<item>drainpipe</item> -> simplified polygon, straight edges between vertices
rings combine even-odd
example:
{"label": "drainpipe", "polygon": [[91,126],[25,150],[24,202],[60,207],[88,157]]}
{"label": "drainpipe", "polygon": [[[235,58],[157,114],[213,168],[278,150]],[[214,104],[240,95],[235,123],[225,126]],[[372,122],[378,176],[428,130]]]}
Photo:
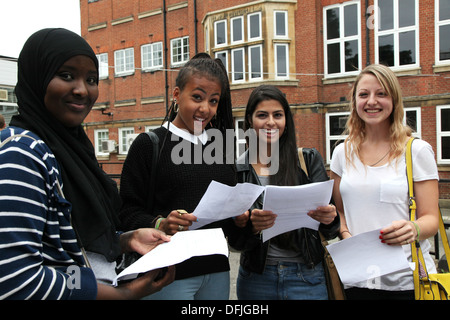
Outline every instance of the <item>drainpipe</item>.
{"label": "drainpipe", "polygon": [[168,51],[167,38],[167,19],[166,2],[167,1],[163,0],[163,14],[164,34],[164,59],[165,79],[165,88],[166,114],[168,113],[169,103],[169,94],[168,75],[168,64],[167,55]]}
{"label": "drainpipe", "polygon": [[195,50],[195,54],[199,53],[198,52],[198,43],[197,26],[198,21],[197,16],[197,2],[198,1],[194,0],[194,32]]}
{"label": "drainpipe", "polygon": [[370,16],[370,14],[371,13],[367,12],[368,8],[368,0],[365,0],[365,5],[366,15],[365,13],[366,21],[365,20],[366,28],[366,64],[367,66],[370,65],[370,30],[367,21]]}

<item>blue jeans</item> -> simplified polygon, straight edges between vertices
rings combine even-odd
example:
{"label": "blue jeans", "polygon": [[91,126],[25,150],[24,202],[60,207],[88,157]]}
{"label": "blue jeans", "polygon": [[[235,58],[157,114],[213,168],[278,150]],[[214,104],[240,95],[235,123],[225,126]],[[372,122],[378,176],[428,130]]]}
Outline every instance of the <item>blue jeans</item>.
{"label": "blue jeans", "polygon": [[327,300],[328,298],[326,283],[323,267],[321,263],[310,269],[306,265],[302,264],[286,262],[281,262],[276,265],[266,265],[263,275],[246,271],[240,266],[237,283],[237,295],[239,300]]}
{"label": "blue jeans", "polygon": [[230,278],[228,270],[227,272],[222,272],[203,275],[174,281],[160,291],[144,298],[146,300],[229,300]]}

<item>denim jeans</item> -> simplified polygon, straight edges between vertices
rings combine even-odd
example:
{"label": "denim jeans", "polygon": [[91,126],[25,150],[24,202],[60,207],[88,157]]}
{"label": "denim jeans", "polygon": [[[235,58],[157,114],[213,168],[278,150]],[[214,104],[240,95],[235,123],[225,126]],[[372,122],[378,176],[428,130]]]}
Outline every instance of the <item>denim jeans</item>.
{"label": "denim jeans", "polygon": [[230,279],[229,272],[225,272],[213,273],[174,281],[160,291],[144,298],[144,300],[229,300]]}
{"label": "denim jeans", "polygon": [[276,265],[266,265],[263,275],[246,271],[240,265],[237,283],[237,295],[239,300],[327,300],[328,298],[326,283],[323,267],[321,263],[312,268],[308,268],[306,265],[302,264],[286,262],[281,262]]}

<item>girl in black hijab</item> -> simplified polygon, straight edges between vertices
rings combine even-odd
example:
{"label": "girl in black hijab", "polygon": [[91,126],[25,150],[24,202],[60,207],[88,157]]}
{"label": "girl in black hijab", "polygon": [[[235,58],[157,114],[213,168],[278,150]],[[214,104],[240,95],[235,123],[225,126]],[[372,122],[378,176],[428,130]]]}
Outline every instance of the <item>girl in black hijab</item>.
{"label": "girl in black hijab", "polygon": [[[109,262],[114,262],[123,251],[139,251],[144,254],[157,244],[169,240],[164,234],[158,233],[153,229],[142,229],[119,235],[120,228],[117,214],[120,204],[120,199],[116,185],[100,168],[95,157],[94,149],[81,125],[98,97],[98,60],[88,43],[78,35],[70,31],[58,28],[41,30],[32,35],[25,44],[18,59],[18,82],[15,90],[19,108],[19,115],[13,117],[10,126],[29,130],[43,140],[53,153],[58,163],[62,178],[64,195],[72,206],[71,217],[73,228],[77,234],[79,243],[88,251],[103,257]],[[141,292],[144,286],[156,292],[173,279],[173,269],[162,281],[154,282],[155,273],[146,277],[146,283],[140,279],[142,287],[137,288],[136,284],[129,286],[137,289],[135,293]],[[76,84],[70,89],[68,83],[82,81],[81,90],[87,89],[89,93],[75,91]],[[87,65],[91,66],[85,74],[79,61],[88,61]],[[119,292],[108,287],[108,292]]]}

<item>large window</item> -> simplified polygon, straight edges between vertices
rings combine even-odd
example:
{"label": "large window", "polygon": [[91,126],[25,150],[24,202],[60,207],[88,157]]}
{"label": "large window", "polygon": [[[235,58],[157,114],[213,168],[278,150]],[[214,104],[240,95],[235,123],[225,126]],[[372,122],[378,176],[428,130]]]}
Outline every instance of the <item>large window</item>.
{"label": "large window", "polygon": [[375,49],[377,63],[381,63],[396,68],[405,68],[414,67],[419,65],[418,10],[418,0],[375,0],[376,13],[375,24]]}
{"label": "large window", "polygon": [[248,40],[251,41],[261,39],[262,35],[261,26],[261,12],[258,12],[250,14],[247,16],[248,22]]}
{"label": "large window", "polygon": [[109,139],[109,133],[108,129],[100,129],[94,131],[95,145],[95,152],[97,156],[101,156],[108,155],[110,154],[104,150],[103,151],[102,145],[102,141],[105,141]]}
{"label": "large window", "polygon": [[134,48],[126,48],[128,49],[119,50],[114,52],[115,60],[115,73],[117,76],[121,76],[128,75],[134,73]]}
{"label": "large window", "polygon": [[289,76],[289,45],[287,44],[275,44],[275,74],[276,72],[275,78],[278,79],[287,79]]}
{"label": "large window", "polygon": [[274,14],[274,22],[275,20],[274,27],[274,34],[276,38],[287,38],[288,36],[288,22],[287,11],[275,11]]}
{"label": "large window", "polygon": [[438,163],[445,164],[450,164],[450,104],[445,106],[438,106],[436,110],[437,114],[436,122],[437,124],[437,159]]}
{"label": "large window", "polygon": [[324,10],[324,56],[325,72],[326,76],[342,76],[355,74],[361,67],[361,60],[360,31],[361,27],[360,18],[360,8],[359,1],[344,2],[346,3],[325,7]]}
{"label": "large window", "polygon": [[133,140],[134,139],[130,139],[134,133],[134,128],[120,128],[119,131],[119,154],[127,154],[130,146]]}
{"label": "large window", "polygon": [[188,61],[189,59],[189,37],[181,37],[183,38],[179,38],[173,39],[171,41],[171,64],[174,65],[179,65],[184,63]]}
{"label": "large window", "polygon": [[109,74],[108,61],[108,53],[104,53],[96,55],[99,63],[99,79],[104,79],[108,78]]}
{"label": "large window", "polygon": [[227,44],[227,22],[226,20],[222,20],[220,21],[216,21],[214,25],[215,45],[217,47],[222,46]]}
{"label": "large window", "polygon": [[435,7],[436,12],[435,15],[435,19],[436,23],[435,28],[436,58],[436,64],[450,64],[450,0],[436,0]]}
{"label": "large window", "polygon": [[163,49],[162,42],[156,42],[156,43],[144,45],[141,47],[142,71],[158,69],[163,67]]}
{"label": "large window", "polygon": [[249,80],[262,80],[263,78],[262,51],[262,46],[260,45],[255,45],[257,46],[252,46],[248,48],[249,56]]}
{"label": "large window", "polygon": [[245,72],[245,63],[244,48],[239,48],[231,51],[232,62],[232,82],[236,83],[239,82],[244,82],[245,80],[244,76]]}
{"label": "large window", "polygon": [[231,21],[231,43],[233,44],[242,43],[244,40],[244,25],[243,16],[237,16],[239,17],[232,18]]}

